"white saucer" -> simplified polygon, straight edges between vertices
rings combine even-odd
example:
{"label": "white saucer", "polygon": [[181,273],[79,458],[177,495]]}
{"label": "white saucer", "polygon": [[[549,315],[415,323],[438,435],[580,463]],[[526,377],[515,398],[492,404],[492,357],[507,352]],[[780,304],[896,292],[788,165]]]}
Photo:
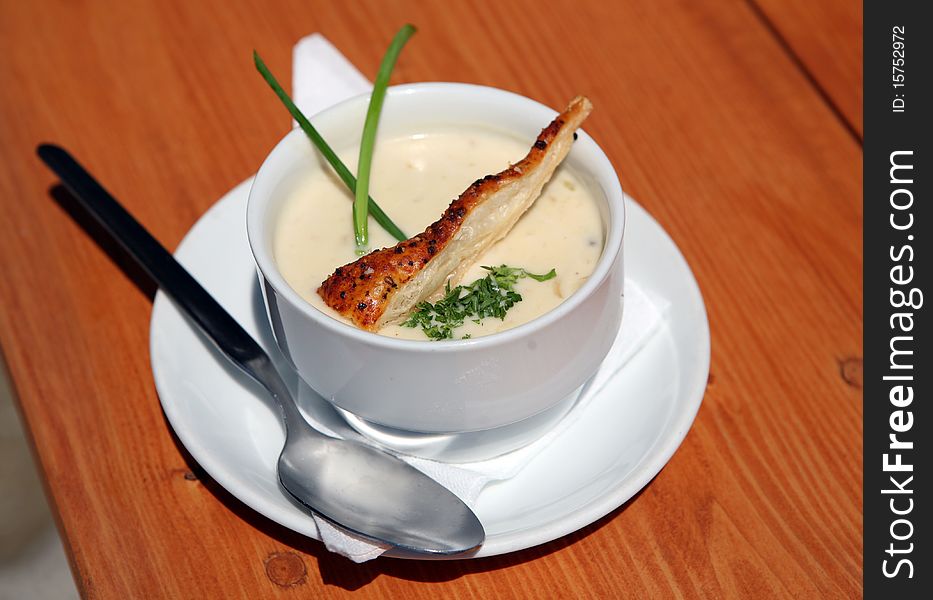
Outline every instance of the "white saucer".
{"label": "white saucer", "polygon": [[[487,540],[473,557],[490,556],[520,550],[556,539],[594,522],[631,498],[659,472],[680,444],[694,419],[706,387],[710,356],[709,333],[704,304],[695,279],[673,241],[637,203],[627,197],[625,245],[626,274],[645,288],[671,301],[665,324],[588,405],[585,412],[512,479],[490,485],[480,494],[474,509],[487,531]],[[276,479],[275,463],[284,440],[284,432],[261,389],[227,362],[160,291],[152,309],[150,348],[153,373],[164,412],[183,445],[214,480],[245,504],[277,523],[318,540],[314,519],[286,499]],[[255,265],[246,240],[245,215],[250,179],[223,197],[193,226],[174,255],[266,349],[275,348],[258,289]]]}

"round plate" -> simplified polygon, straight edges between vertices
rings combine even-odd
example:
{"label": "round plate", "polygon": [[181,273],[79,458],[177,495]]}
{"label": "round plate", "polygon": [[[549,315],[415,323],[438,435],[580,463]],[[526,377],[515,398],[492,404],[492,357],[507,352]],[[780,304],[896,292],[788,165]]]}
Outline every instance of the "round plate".
{"label": "round plate", "polygon": [[[681,443],[696,415],[706,386],[710,356],[708,324],[704,304],[694,277],[678,249],[660,226],[632,198],[627,198],[627,222],[625,238],[626,273],[646,290],[667,298],[671,302],[664,325],[587,406],[583,414],[513,478],[490,485],[479,495],[474,509],[487,531],[486,543],[472,557],[490,556],[520,550],[556,539],[592,523],[627,501],[657,474]],[[150,348],[153,373],[164,412],[181,442],[211,477],[242,502],[281,525],[318,540],[314,519],[290,502],[280,490],[275,471],[276,460],[285,435],[262,390],[221,356],[161,291],[155,298],[150,331]],[[227,310],[267,349],[274,347],[246,237],[245,216],[250,179],[223,197],[192,227],[174,255]]]}

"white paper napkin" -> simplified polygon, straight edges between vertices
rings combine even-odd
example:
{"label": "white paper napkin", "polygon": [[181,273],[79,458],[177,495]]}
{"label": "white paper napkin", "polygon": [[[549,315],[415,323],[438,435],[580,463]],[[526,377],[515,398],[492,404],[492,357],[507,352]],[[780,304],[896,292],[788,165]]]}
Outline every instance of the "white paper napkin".
{"label": "white paper napkin", "polygon": [[[606,359],[573,408],[552,430],[528,446],[486,461],[454,464],[407,456],[401,458],[447,487],[472,507],[483,488],[491,483],[512,478],[540,452],[573,425],[589,404],[660,326],[668,304],[666,300],[648,295],[632,281],[626,279],[624,293],[624,314],[623,325]],[[308,118],[335,103],[370,90],[371,84],[337,49],[320,34],[312,34],[299,41],[293,52],[293,100]],[[345,556],[356,562],[364,562],[377,557],[387,550],[388,546],[370,542],[314,516],[321,538],[328,550]],[[307,415],[317,428],[330,435],[345,435],[347,430],[337,431],[322,419],[318,420],[312,415]]]}
{"label": "white paper napkin", "polygon": [[293,84],[292,99],[305,116],[309,117],[344,100],[369,91],[372,86],[371,82],[335,47],[322,35],[315,33],[300,40],[293,49]]}

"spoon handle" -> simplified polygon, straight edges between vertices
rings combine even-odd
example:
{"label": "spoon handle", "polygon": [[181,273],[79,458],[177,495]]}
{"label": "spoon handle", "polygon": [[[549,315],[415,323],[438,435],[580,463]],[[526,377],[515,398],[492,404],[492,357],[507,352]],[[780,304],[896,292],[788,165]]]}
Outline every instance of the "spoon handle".
{"label": "spoon handle", "polygon": [[38,156],[58,175],[62,182],[81,204],[105,229],[144,269],[173,300],[180,309],[191,317],[222,353],[276,396],[285,388],[280,376],[272,366],[271,360],[261,347],[158,241],[104,189],[102,185],[63,148],[49,144],[42,144],[37,149]]}

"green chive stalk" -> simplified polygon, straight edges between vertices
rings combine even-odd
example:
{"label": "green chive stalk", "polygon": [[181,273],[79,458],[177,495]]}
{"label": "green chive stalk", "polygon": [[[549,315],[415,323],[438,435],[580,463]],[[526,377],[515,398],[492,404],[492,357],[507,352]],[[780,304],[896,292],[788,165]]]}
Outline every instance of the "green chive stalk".
{"label": "green chive stalk", "polygon": [[[256,51],[252,54],[256,68],[288,110],[291,115],[329,163],[351,192],[356,196],[357,180],[349,170],[309,121],[297,107],[272,74]],[[400,241],[404,241],[409,238],[386,214],[371,197],[367,196],[368,202],[368,209],[372,214],[374,218],[388,233]]]}
{"label": "green chive stalk", "polygon": [[414,26],[406,24],[396,34],[382,60],[374,85],[364,124],[359,155],[355,200],[353,206],[353,220],[357,255],[362,256],[368,252],[368,213],[369,205],[368,198],[371,168],[377,128],[391,73],[403,46],[416,31]]}

